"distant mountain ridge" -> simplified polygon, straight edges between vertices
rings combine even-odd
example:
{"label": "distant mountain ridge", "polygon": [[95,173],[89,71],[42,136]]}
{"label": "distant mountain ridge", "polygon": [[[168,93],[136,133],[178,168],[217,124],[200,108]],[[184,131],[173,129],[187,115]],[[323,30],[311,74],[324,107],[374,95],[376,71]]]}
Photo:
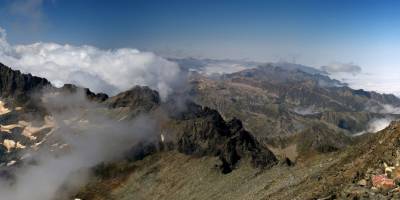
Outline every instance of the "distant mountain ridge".
{"label": "distant mountain ridge", "polygon": [[219,74],[219,75],[233,73],[247,69],[256,68],[260,66],[270,65],[282,68],[286,70],[293,71],[299,70],[311,74],[316,74],[327,75],[327,72],[320,70],[316,68],[304,65],[286,62],[260,62],[244,60],[226,59],[205,59],[189,57],[184,58],[168,58],[168,60],[175,62],[185,71],[194,71],[199,73],[208,75]]}
{"label": "distant mountain ridge", "polygon": [[385,107],[395,108],[400,106],[400,99],[393,95],[361,90],[354,90],[339,81],[322,74],[307,73],[299,69],[287,69],[270,64],[229,74],[225,74],[216,79],[198,74],[192,75],[190,79],[191,88],[186,92],[199,104],[213,108],[221,112],[225,119],[238,118],[242,120],[245,128],[251,131],[258,139],[271,147],[284,149],[296,144],[298,148],[297,153],[301,151],[301,146],[306,146],[318,152],[320,147],[327,146],[325,141],[320,141],[316,138],[325,138],[333,149],[341,149],[352,143],[351,135],[367,131],[375,119],[396,119],[400,117],[399,113],[391,111]]}

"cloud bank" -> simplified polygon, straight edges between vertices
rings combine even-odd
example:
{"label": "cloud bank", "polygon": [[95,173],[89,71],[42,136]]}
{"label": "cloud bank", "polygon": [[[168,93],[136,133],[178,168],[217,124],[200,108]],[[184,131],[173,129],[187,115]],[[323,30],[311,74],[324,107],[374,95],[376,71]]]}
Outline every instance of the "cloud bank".
{"label": "cloud bank", "polygon": [[129,89],[135,85],[143,85],[159,91],[161,97],[165,99],[174,88],[181,84],[181,72],[179,67],[176,63],[169,61],[150,52],[142,52],[136,49],[128,48],[124,48],[112,50],[103,50],[90,45],[75,46],[67,44],[63,45],[55,43],[45,43],[41,42],[25,45],[10,45],[7,41],[5,30],[0,28],[0,61],[12,68],[20,70],[25,73],[30,73],[34,75],[44,77],[57,86],[67,83],[72,83],[81,86],[87,87],[96,92],[103,92],[112,95],[125,90]]}
{"label": "cloud bank", "polygon": [[375,91],[381,93],[396,94],[394,95],[400,96],[400,90],[398,86],[400,82],[400,78],[399,74],[395,71],[389,74],[384,71],[379,71],[371,72],[373,71],[366,72],[358,65],[351,63],[341,63],[338,62],[325,66],[320,67],[321,70],[329,73],[329,77],[339,80],[345,83],[350,87],[354,89],[362,89],[371,91]]}
{"label": "cloud bank", "polygon": [[366,130],[364,130],[360,132],[356,133],[351,136],[355,137],[353,136],[358,136],[362,135],[366,133],[375,133],[380,131],[388,127],[392,121],[396,120],[390,117],[385,117],[387,118],[377,118],[371,119],[368,123],[366,127]]}
{"label": "cloud bank", "polygon": [[255,68],[262,64],[262,63],[250,61],[241,60],[221,59],[208,59],[194,58],[188,57],[190,58],[169,58],[169,60],[173,61],[179,64],[180,67],[184,70],[190,71],[194,71],[207,76],[211,76],[218,75],[234,73],[240,71],[251,68]]}
{"label": "cloud bank", "polygon": [[204,73],[207,75],[213,75],[217,74],[219,75],[224,74],[228,74],[233,73],[247,69],[248,69],[248,67],[243,65],[238,64],[224,63],[219,63],[217,64],[208,64],[204,66]]}
{"label": "cloud bank", "polygon": [[293,109],[294,112],[300,115],[310,115],[317,114],[320,112],[314,107],[316,106],[311,106],[307,107],[298,107]]}
{"label": "cloud bank", "polygon": [[368,125],[367,131],[370,132],[374,133],[382,130],[389,126],[390,124],[393,120],[392,118],[384,118],[380,119],[374,119],[369,122]]}
{"label": "cloud bank", "polygon": [[366,111],[375,113],[388,114],[400,114],[400,107],[398,107],[388,104],[380,104],[378,105],[372,106],[368,106],[366,107]]}
{"label": "cloud bank", "polygon": [[322,70],[332,74],[337,73],[346,73],[354,75],[360,74],[362,70],[361,67],[352,63],[341,63],[337,62],[326,66],[322,66],[321,69]]}
{"label": "cloud bank", "polygon": [[25,158],[23,163],[9,172],[15,177],[11,180],[0,176],[0,199],[15,200],[31,199],[38,200],[67,199],[71,193],[85,184],[90,175],[90,169],[95,166],[101,163],[106,163],[121,159],[127,154],[123,154],[130,150],[139,142],[152,141],[159,138],[156,120],[149,115],[140,115],[129,121],[118,121],[108,117],[97,104],[88,101],[83,91],[73,94],[47,93],[43,98],[46,108],[54,119],[56,125],[53,132],[46,141],[47,145],[60,144],[66,145],[66,147],[52,152],[48,150],[52,146],[41,145],[38,151],[30,151],[23,155]]}

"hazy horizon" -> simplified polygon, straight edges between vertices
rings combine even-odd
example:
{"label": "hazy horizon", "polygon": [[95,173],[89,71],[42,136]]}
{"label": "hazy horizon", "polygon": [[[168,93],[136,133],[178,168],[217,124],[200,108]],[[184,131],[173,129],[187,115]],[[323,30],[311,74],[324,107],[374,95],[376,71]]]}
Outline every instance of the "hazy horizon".
{"label": "hazy horizon", "polygon": [[347,82],[356,89],[361,88],[380,92],[400,94],[400,60],[396,58],[396,52],[400,52],[400,14],[396,8],[400,5],[399,1],[341,1],[321,1],[317,0],[297,1],[174,1],[128,1],[120,0],[111,2],[107,1],[23,0],[1,0],[0,5],[0,26],[7,31],[6,41],[10,46],[26,45],[37,43],[53,43],[81,47],[88,45],[106,52],[125,48],[138,50],[142,52],[151,52],[161,57],[186,57],[242,60],[264,62],[274,62],[285,61],[320,68],[325,65],[334,68],[332,77]]}

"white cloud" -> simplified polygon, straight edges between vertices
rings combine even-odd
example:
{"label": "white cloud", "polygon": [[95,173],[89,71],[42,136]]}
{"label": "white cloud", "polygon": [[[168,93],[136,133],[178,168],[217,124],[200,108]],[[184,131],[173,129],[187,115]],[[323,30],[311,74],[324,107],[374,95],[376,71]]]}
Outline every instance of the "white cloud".
{"label": "white cloud", "polygon": [[348,73],[354,75],[360,74],[362,70],[361,67],[352,63],[346,63],[334,62],[336,63],[332,63],[329,65],[323,66],[322,65],[321,70],[325,71],[329,73]]}
{"label": "white cloud", "polygon": [[375,73],[365,74],[361,74],[355,77],[335,77],[349,84],[352,88],[359,89],[365,89],[375,91],[382,93],[391,93],[400,96],[400,89],[398,86],[400,83],[400,74],[395,71],[391,74],[383,74]]}
{"label": "white cloud", "polygon": [[398,86],[400,83],[400,76],[398,70],[392,69],[390,71],[384,68],[384,64],[378,65],[381,69],[377,67],[372,71],[365,71],[357,65],[350,63],[346,64],[340,63],[336,63],[331,65],[322,67],[320,69],[328,72],[330,77],[341,81],[348,84],[351,88],[356,89],[362,89],[371,91],[375,91],[381,93],[390,93],[395,95],[400,96],[400,90]]}
{"label": "white cloud", "polygon": [[390,125],[390,123],[394,120],[391,118],[384,118],[380,119],[374,119],[369,122],[368,125],[367,131],[373,133],[380,131],[384,129]]}
{"label": "white cloud", "polygon": [[158,90],[162,98],[166,98],[167,96],[179,82],[180,68],[173,62],[169,61],[150,52],[142,52],[136,49],[126,48],[111,50],[105,50],[86,45],[81,46],[65,45],[54,43],[45,43],[41,42],[25,45],[10,45],[7,41],[4,29],[0,29],[0,61],[13,68],[28,73],[46,78],[55,84],[73,83],[82,86],[88,87],[96,92],[104,92],[112,95],[130,88],[135,85],[145,85]]}
{"label": "white cloud", "polygon": [[234,73],[240,71],[250,68],[248,66],[240,65],[242,64],[228,63],[214,63],[212,64],[208,64],[204,66],[204,70],[202,72],[207,75],[212,75],[217,74],[217,75]]}
{"label": "white cloud", "polygon": [[[158,120],[147,114],[139,115],[131,120],[123,120],[117,121],[104,114],[91,109],[98,107],[99,105],[89,101],[85,97],[83,91],[72,94],[66,95],[62,93],[45,93],[43,97],[46,109],[51,114],[54,125],[51,132],[47,137],[43,138],[44,142],[50,145],[57,140],[56,146],[52,146],[53,151],[48,151],[48,147],[38,146],[41,148],[34,150],[28,149],[20,155],[26,159],[21,159],[21,163],[18,167],[5,169],[12,176],[11,180],[4,177],[0,178],[0,199],[5,200],[23,200],[27,199],[38,200],[71,199],[70,193],[84,186],[90,173],[90,169],[101,163],[108,163],[117,160],[125,159],[126,152],[137,153],[132,150],[138,143],[157,142],[159,137]],[[67,145],[68,150],[58,149],[60,144]]]}
{"label": "white cloud", "polygon": [[208,59],[194,58],[190,57],[188,58],[169,58],[169,60],[173,61],[179,64],[182,69],[190,71],[195,71],[204,75],[210,76],[234,73],[240,71],[247,69],[255,68],[262,64],[262,63],[250,61],[242,60],[220,59]]}
{"label": "white cloud", "polygon": [[381,113],[385,113],[396,114],[400,114],[400,107],[395,107],[389,104],[385,104],[381,106],[383,106],[383,110],[382,108]]}
{"label": "white cloud", "polygon": [[369,112],[379,113],[384,114],[396,114],[396,115],[400,114],[400,107],[398,107],[388,104],[379,104],[378,102],[378,105],[373,106],[369,106],[365,109]]}
{"label": "white cloud", "polygon": [[356,133],[353,135],[351,136],[358,136],[362,135],[366,133],[375,133],[380,131],[388,127],[393,120],[394,122],[394,119],[390,117],[385,117],[387,118],[375,118],[369,121],[367,125],[366,130]]}
{"label": "white cloud", "polygon": [[311,115],[319,113],[319,111],[314,107],[316,106],[311,106],[307,107],[298,107],[293,109],[294,112],[301,115]]}

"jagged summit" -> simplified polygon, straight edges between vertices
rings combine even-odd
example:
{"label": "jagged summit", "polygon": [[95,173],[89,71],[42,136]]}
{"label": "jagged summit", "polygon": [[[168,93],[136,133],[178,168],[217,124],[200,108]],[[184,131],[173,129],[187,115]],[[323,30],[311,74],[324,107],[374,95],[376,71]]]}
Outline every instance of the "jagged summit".
{"label": "jagged summit", "polygon": [[103,93],[96,93],[92,92],[89,88],[85,88],[79,87],[73,84],[64,84],[59,90],[63,92],[76,93],[80,91],[82,91],[88,99],[93,101],[102,102],[108,99],[109,98],[107,94]]}
{"label": "jagged summit", "polygon": [[108,99],[107,103],[111,108],[124,107],[128,107],[134,109],[140,107],[141,107],[145,110],[148,111],[155,107],[159,105],[161,101],[159,95],[157,91],[153,90],[146,86],[134,86],[132,89],[122,92]]}
{"label": "jagged summit", "polygon": [[276,164],[277,160],[271,151],[264,147],[248,132],[244,129],[240,120],[234,119],[228,122],[224,121],[218,112],[209,108],[190,103],[187,107],[187,110],[183,111],[179,118],[174,117],[172,123],[175,128],[173,131],[176,136],[176,140],[178,151],[190,155],[196,155],[201,156],[205,155],[218,156],[222,163],[220,167],[223,173],[229,173],[235,168],[240,160],[246,158],[250,159],[254,167],[268,168]]}
{"label": "jagged summit", "polygon": [[52,85],[47,79],[34,76],[30,74],[24,74],[17,70],[14,70],[9,67],[5,66],[4,64],[0,63],[0,96],[4,97],[25,95],[33,90],[39,90],[43,88]]}
{"label": "jagged summit", "polygon": [[76,92],[81,89],[88,99],[101,102],[107,100],[109,95],[102,93],[97,94],[93,92],[88,88],[84,88],[71,84],[66,84],[62,87],[58,89],[52,86],[51,82],[44,78],[22,73],[18,70],[14,70],[4,64],[0,63],[0,95],[2,98],[11,97],[17,98],[19,100],[27,100],[34,97],[29,96],[36,92],[42,92],[43,88],[47,90],[44,92],[53,91],[72,92]]}

